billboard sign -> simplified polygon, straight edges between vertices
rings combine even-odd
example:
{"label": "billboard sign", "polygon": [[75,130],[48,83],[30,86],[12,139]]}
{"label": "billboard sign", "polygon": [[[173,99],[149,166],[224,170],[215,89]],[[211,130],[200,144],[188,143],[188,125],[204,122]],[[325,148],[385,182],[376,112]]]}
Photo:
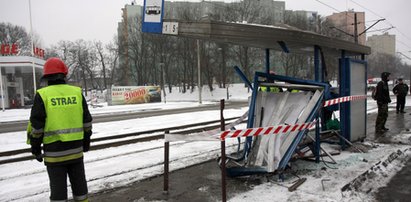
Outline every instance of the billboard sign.
{"label": "billboard sign", "polygon": [[144,2],[142,30],[144,32],[156,33],[160,34],[162,33],[163,25],[162,26],[163,20],[163,14],[164,0],[145,0]]}
{"label": "billboard sign", "polygon": [[158,86],[113,86],[111,90],[112,98],[112,103],[113,105],[136,104],[148,103],[157,102],[161,102],[161,88]]}

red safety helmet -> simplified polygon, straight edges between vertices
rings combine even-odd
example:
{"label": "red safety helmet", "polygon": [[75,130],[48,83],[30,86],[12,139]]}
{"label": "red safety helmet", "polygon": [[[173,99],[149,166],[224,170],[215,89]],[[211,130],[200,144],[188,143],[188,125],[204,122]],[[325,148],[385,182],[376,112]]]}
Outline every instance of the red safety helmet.
{"label": "red safety helmet", "polygon": [[43,72],[43,76],[47,76],[48,75],[61,73],[65,75],[69,74],[68,73],[68,69],[67,67],[61,59],[54,57],[50,58],[49,58],[44,65]]}

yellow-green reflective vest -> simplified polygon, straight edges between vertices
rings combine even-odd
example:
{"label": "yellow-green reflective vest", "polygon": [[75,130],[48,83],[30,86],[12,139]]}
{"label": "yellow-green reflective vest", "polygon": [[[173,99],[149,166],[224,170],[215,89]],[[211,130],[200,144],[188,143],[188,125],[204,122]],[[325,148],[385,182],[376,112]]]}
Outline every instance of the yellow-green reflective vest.
{"label": "yellow-green reflective vest", "polygon": [[37,90],[43,101],[47,115],[45,123],[44,131],[43,144],[49,144],[58,141],[66,142],[71,141],[79,140],[83,139],[84,134],[83,129],[83,118],[82,97],[82,93],[79,87],[72,86],[64,84],[50,86]]}
{"label": "yellow-green reflective vest", "polygon": [[276,93],[280,92],[280,89],[277,87],[273,87],[261,86],[261,91],[266,92],[272,92]]}

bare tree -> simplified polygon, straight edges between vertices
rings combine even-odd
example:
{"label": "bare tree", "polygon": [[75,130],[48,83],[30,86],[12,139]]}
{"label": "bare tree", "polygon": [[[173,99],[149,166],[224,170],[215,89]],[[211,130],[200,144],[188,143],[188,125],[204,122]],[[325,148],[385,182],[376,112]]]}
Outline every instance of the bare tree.
{"label": "bare tree", "polygon": [[97,54],[97,59],[100,64],[102,68],[102,71],[101,71],[103,78],[103,87],[105,88],[101,88],[101,91],[103,91],[103,89],[107,89],[106,74],[106,59],[108,59],[108,58],[105,53],[102,42],[100,41],[96,41],[98,42],[94,42],[94,46]]}
{"label": "bare tree", "polygon": [[110,43],[106,45],[107,55],[107,61],[109,68],[108,68],[109,82],[108,82],[110,86],[114,83],[114,79],[117,75],[116,73],[118,69],[119,48],[117,35],[113,38],[113,42]]}
{"label": "bare tree", "polygon": [[5,44],[17,44],[19,47],[20,53],[19,51],[18,55],[31,55],[31,47],[30,42],[31,44],[31,38],[29,34],[25,29],[25,28],[20,26],[14,25],[10,23],[0,23],[0,43]]}

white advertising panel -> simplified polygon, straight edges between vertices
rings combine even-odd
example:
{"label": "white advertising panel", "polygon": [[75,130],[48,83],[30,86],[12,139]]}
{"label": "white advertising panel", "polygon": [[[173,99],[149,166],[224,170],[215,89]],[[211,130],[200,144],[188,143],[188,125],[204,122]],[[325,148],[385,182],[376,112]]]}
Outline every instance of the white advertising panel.
{"label": "white advertising panel", "polygon": [[134,104],[148,103],[155,102],[161,102],[161,88],[158,86],[113,86],[111,90],[112,98],[112,105]]}
{"label": "white advertising panel", "polygon": [[[360,100],[362,101],[356,101],[350,102],[350,124],[351,128],[350,131],[351,137],[351,141],[356,141],[365,139],[366,135],[366,101]],[[366,80],[366,68],[365,64],[351,61],[350,64],[351,75],[350,76],[350,95],[362,95],[366,94],[366,87],[367,89]]]}

